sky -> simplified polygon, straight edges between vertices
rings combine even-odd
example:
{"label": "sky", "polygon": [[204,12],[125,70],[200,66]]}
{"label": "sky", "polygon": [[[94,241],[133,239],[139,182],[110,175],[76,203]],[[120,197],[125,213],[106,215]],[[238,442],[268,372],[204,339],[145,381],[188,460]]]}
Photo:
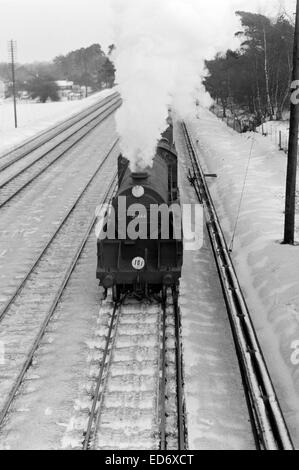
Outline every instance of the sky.
{"label": "sky", "polygon": [[[17,62],[28,62],[50,60],[60,54],[64,54],[75,49],[88,46],[94,43],[100,43],[106,52],[108,45],[115,41],[115,26],[117,22],[117,9],[112,7],[116,0],[0,0],[0,62],[6,62],[8,57],[7,44],[10,39],[17,41]],[[273,14],[278,11],[279,4],[284,5],[289,13],[293,13],[295,6],[295,0],[217,0],[223,9],[224,3],[231,15],[227,15],[225,27],[228,33],[232,35],[235,27],[234,11],[239,9]],[[209,0],[199,0],[211,18],[211,27],[213,27],[213,20],[217,15],[217,8],[215,12],[215,0],[212,4]],[[125,0],[131,4],[136,4],[136,9],[142,0]]]}

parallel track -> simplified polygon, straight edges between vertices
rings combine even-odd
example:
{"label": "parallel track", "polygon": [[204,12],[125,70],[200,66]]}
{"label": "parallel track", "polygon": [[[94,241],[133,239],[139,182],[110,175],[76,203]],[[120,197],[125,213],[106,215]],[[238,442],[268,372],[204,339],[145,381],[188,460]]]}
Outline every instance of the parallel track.
{"label": "parallel track", "polygon": [[28,155],[62,134],[64,132],[72,128],[76,124],[78,123],[95,111],[99,110],[115,98],[119,97],[119,93],[115,92],[97,103],[57,124],[50,129],[44,131],[9,151],[0,155],[0,172],[8,168],[15,163],[24,158]]}
{"label": "parallel track", "polygon": [[40,252],[39,254],[31,265],[26,273],[19,283],[14,292],[10,297],[8,301],[1,307],[0,312],[0,325],[1,327],[1,322],[8,312],[15,300],[22,290],[26,282],[34,270],[45,255],[47,251],[53,243],[56,238],[68,221],[70,217],[73,213],[78,204],[96,177],[102,169],[118,142],[118,138],[113,144],[110,150],[107,154],[103,161],[99,164],[97,169],[85,186],[82,191],[67,212],[57,228]]}
{"label": "parallel track", "polygon": [[[94,214],[87,225],[87,229],[78,243],[78,247],[69,264],[67,270],[62,279],[59,279],[59,286],[53,299],[47,308],[47,312],[27,355],[25,360],[20,369],[0,413],[0,426],[2,426],[12,404],[23,382],[26,373],[32,363],[33,358],[39,346],[47,328],[55,312],[57,306],[62,296],[66,286],[75,268],[87,242],[93,231],[96,221],[96,217]],[[102,162],[89,182],[69,212],[64,220],[34,264],[5,308],[2,312],[1,318],[2,322],[4,318],[22,291],[24,295],[26,284],[33,272],[42,262],[48,267],[48,261],[46,257],[48,250],[52,245],[61,230],[87,190],[87,188],[92,182],[102,167],[104,162]],[[102,200],[98,202],[103,204],[109,200],[116,187],[116,174],[115,174]],[[116,146],[117,140],[111,149],[105,160],[106,161],[108,157]],[[58,260],[61,259],[58,255]],[[12,312],[12,316],[15,314]]]}
{"label": "parallel track", "polygon": [[182,122],[182,128],[190,161],[190,179],[195,189],[199,201],[203,203],[207,222],[207,227],[214,253],[229,318],[233,334],[248,404],[250,417],[257,448],[263,450],[293,450],[294,447],[281,410],[255,331],[245,299],[240,286],[219,221],[200,163],[199,158],[186,124]]}
{"label": "parallel track", "polygon": [[[68,132],[71,128],[71,133],[68,133],[43,152],[35,159],[22,169],[18,170],[4,182],[0,186],[0,209],[2,208],[29,185],[41,175],[50,167],[61,158],[71,149],[81,141],[101,123],[111,115],[121,104],[121,99],[117,96],[103,103],[90,113],[74,123],[67,128]],[[25,152],[23,156],[19,156],[9,165],[11,165],[28,156],[28,152]],[[54,139],[51,135],[46,143]],[[61,134],[57,132],[54,137]]]}

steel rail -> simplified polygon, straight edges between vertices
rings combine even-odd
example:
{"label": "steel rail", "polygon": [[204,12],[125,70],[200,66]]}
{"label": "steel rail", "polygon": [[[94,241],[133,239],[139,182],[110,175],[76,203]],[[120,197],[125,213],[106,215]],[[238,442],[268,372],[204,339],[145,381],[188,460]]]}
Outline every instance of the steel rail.
{"label": "steel rail", "polygon": [[161,405],[160,408],[160,446],[161,450],[166,450],[167,446],[166,435],[166,409],[165,405],[166,395],[166,302],[163,298],[162,309],[162,344],[161,357],[162,361],[161,366],[162,372],[161,376],[160,389],[161,387],[160,394]]}
{"label": "steel rail", "polygon": [[12,304],[20,293],[29,277],[44,256],[46,252],[64,226],[67,221],[73,212],[91,184],[102,168],[115,148],[118,142],[119,142],[119,138],[117,138],[107,153],[107,154],[85,186],[64,217],[60,224],[50,238],[50,239],[43,248],[36,259],[31,266],[19,284],[14,293],[6,303],[0,310],[0,324],[3,319],[9,310]]}
{"label": "steel rail", "polygon": [[[88,122],[84,124],[81,128],[77,130],[60,142],[54,147],[41,156],[39,158],[17,173],[0,185],[0,190],[3,190],[6,186],[10,184],[18,177],[29,169],[36,164],[47,155],[60,146],[80,131],[91,124],[93,121],[93,123],[82,136],[80,136],[65,149],[61,152],[50,162],[37,173],[21,186],[4,200],[0,205],[0,209],[2,208],[9,202],[42,174],[58,160],[62,157],[81,141],[100,124],[106,119],[120,106],[121,100],[119,100],[109,108],[94,117]],[[98,121],[99,117],[101,119]]]}
{"label": "steel rail", "polygon": [[116,328],[116,321],[119,315],[119,306],[116,302],[114,304],[106,340],[105,347],[101,361],[101,364],[95,390],[92,399],[92,404],[88,421],[86,432],[84,436],[83,445],[83,450],[89,450],[92,436],[93,427],[96,427],[97,416],[99,412],[98,406],[101,394],[101,387],[105,369],[107,368],[107,359],[111,358],[112,348],[111,344],[113,330]]}
{"label": "steel rail", "polygon": [[183,362],[181,342],[181,331],[180,312],[178,304],[178,294],[174,289],[172,294],[173,300],[174,313],[175,327],[176,349],[176,363],[177,385],[177,414],[178,436],[178,450],[186,450],[186,438],[185,415],[184,403],[183,384]]}
{"label": "steel rail", "polygon": [[[0,172],[4,170],[26,156],[57,137],[61,134],[77,124],[89,115],[103,107],[115,98],[119,97],[119,93],[115,92],[97,103],[92,105],[76,114],[57,124],[43,131],[36,136],[24,142],[6,153],[0,155],[0,162],[5,159],[13,156],[14,154],[23,149],[22,154],[16,156],[4,164],[0,165]],[[27,150],[23,150],[26,146],[30,146]]]}
{"label": "steel rail", "polygon": [[[91,441],[93,426],[96,428],[97,422],[97,416],[99,416],[99,409],[97,408],[101,394],[101,386],[105,369],[107,366],[106,362],[108,357],[111,361],[112,351],[112,345],[110,345],[113,331],[116,327],[116,320],[119,320],[120,306],[118,302],[114,302],[112,314],[106,339],[105,347],[101,361],[101,364],[99,372],[96,383],[96,387],[92,399],[92,404],[88,421],[87,427],[82,445],[83,450],[89,450]],[[114,189],[108,202],[110,205],[112,199],[115,194],[118,185],[116,184]],[[109,346],[111,347],[109,352]],[[106,201],[108,198],[106,196]]]}
{"label": "steel rail", "polygon": [[254,420],[252,424],[255,434],[258,440],[257,447],[264,450],[293,450],[294,448],[271,378],[264,359],[250,315],[225,239],[200,163],[199,158],[186,124],[182,122],[182,128],[187,148],[194,172],[191,179],[203,201],[207,222],[207,227],[210,238],[226,304],[242,375],[245,382],[245,391],[250,407],[249,411]]}
{"label": "steel rail", "polygon": [[[24,379],[25,374],[30,367],[35,353],[39,346],[48,325],[53,316],[64,291],[74,270],[81,255],[93,229],[96,223],[96,216],[94,215],[91,220],[84,236],[74,256],[67,272],[64,277],[59,289],[42,325],[24,364],[15,382],[3,407],[0,413],[0,427],[1,427]],[[106,202],[111,192],[115,187],[117,183],[117,174],[115,173],[111,182],[102,200],[103,205]]]}
{"label": "steel rail", "polygon": [[[175,352],[176,382],[176,401],[177,423],[177,450],[185,450],[187,446],[186,443],[186,437],[185,416],[183,386],[183,367],[180,330],[180,315],[178,303],[178,297],[177,292],[173,288],[171,295],[174,320]],[[162,332],[161,369],[160,398],[161,402],[160,409],[160,446],[161,450],[167,450],[168,446],[167,441],[167,429],[166,409],[165,402],[167,398],[166,393],[167,373],[166,375],[167,366],[167,362],[166,358],[167,354],[167,336],[166,332],[167,324],[167,315],[166,311],[170,306],[163,298],[162,307]]]}

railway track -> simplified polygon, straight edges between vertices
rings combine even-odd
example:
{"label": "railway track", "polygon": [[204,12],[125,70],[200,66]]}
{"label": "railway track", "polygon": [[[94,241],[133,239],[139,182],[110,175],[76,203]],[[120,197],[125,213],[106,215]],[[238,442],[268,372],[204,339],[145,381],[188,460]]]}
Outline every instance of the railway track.
{"label": "railway track", "polygon": [[[70,224],[70,218],[74,216],[75,209],[78,207],[78,204],[82,204],[85,196],[87,192],[91,186],[95,186],[95,181],[101,171],[118,143],[118,138],[113,144],[109,152],[107,153],[106,158],[101,161],[96,170],[72,205],[71,206],[66,213],[64,217],[43,247],[27,271],[24,275],[20,280],[13,293],[7,301],[1,306],[0,313],[0,326],[3,319],[8,313],[16,299],[20,294],[26,283],[33,272],[46,254],[48,250],[56,239],[64,227]],[[97,197],[95,193],[95,198]]]}
{"label": "railway track", "polygon": [[199,202],[203,204],[205,213],[207,227],[212,246],[234,339],[248,406],[255,443],[258,450],[292,450],[294,449],[265,361],[255,331],[230,255],[204,175],[199,158],[186,124],[182,122],[182,129],[189,158],[189,176],[198,198]]}
{"label": "railway track", "polygon": [[0,172],[4,170],[25,157],[45,144],[49,143],[52,140],[59,136],[65,131],[72,128],[76,124],[86,117],[88,117],[91,113],[100,109],[115,98],[119,97],[119,93],[115,92],[94,105],[92,105],[80,112],[59,123],[51,128],[44,131],[9,151],[4,153],[0,154]]}
{"label": "railway track", "polygon": [[121,104],[121,99],[117,93],[113,95],[82,114],[81,113],[79,118],[73,118],[65,125],[43,136],[41,141],[34,141],[29,149],[25,147],[23,153],[19,153],[2,164],[0,159],[0,209],[4,207],[23,190],[34,181],[63,156],[83,139],[114,112]]}
{"label": "railway track", "polygon": [[[0,339],[6,346],[6,355],[8,359],[5,368],[5,379],[0,400],[0,426],[2,426],[13,402],[23,382],[25,375],[31,364],[47,328],[53,316],[67,284],[81,256],[87,242],[93,234],[93,230],[96,222],[96,216],[90,214],[90,207],[94,208],[97,204],[106,202],[111,196],[116,186],[115,161],[108,159],[116,149],[118,138],[113,144],[105,159],[99,166],[66,216],[25,276],[20,283],[14,294],[1,311],[0,332]],[[99,186],[103,195],[99,201]],[[115,175],[111,183],[111,174]],[[103,177],[107,184],[103,186]]]}
{"label": "railway track", "polygon": [[106,318],[105,339],[91,397],[91,404],[83,441],[83,450],[116,448],[131,449],[134,442],[134,449],[177,449],[182,450],[186,448],[186,435],[184,421],[182,362],[180,342],[179,311],[177,305],[177,296],[170,291],[165,302],[138,302],[132,299],[126,299],[120,304],[113,303],[110,296],[102,305],[101,318]]}

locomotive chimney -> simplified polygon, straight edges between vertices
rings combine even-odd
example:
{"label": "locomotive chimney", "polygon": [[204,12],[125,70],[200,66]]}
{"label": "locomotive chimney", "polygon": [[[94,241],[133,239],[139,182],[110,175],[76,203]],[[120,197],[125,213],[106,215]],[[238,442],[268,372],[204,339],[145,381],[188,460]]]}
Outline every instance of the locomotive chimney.
{"label": "locomotive chimney", "polygon": [[133,180],[133,181],[137,181],[139,182],[148,178],[149,177],[149,173],[143,170],[144,171],[132,172],[131,176]]}

